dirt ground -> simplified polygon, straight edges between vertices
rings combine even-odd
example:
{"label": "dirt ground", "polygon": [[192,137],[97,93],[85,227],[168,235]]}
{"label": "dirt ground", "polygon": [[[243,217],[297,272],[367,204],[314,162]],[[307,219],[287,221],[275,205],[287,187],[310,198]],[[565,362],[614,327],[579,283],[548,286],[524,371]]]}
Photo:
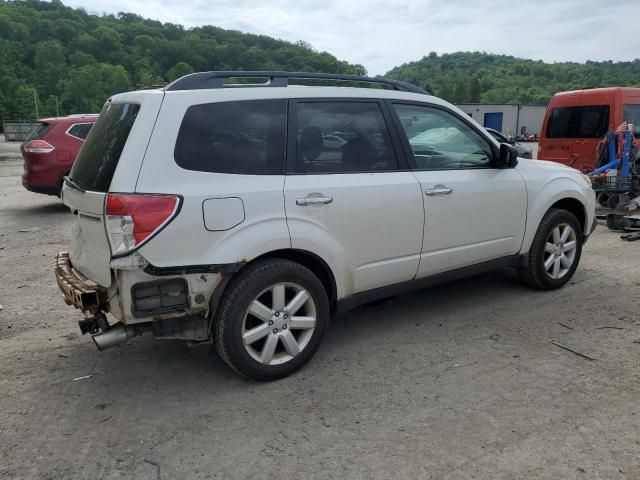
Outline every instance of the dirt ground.
{"label": "dirt ground", "polygon": [[[571,283],[558,292],[533,291],[517,282],[512,271],[497,272],[390,299],[335,318],[317,355],[304,370],[280,382],[258,383],[239,378],[206,346],[191,348],[180,342],[160,342],[144,336],[102,353],[76,327],[80,314],[62,302],[52,275],[52,257],[69,242],[71,215],[56,198],[29,193],[20,184],[21,165],[16,146],[0,143],[0,447],[0,479],[181,478],[262,479],[276,478],[361,479],[640,479],[640,242],[627,243],[601,225],[587,245],[580,268]],[[557,347],[554,341],[592,358],[593,361]]]}

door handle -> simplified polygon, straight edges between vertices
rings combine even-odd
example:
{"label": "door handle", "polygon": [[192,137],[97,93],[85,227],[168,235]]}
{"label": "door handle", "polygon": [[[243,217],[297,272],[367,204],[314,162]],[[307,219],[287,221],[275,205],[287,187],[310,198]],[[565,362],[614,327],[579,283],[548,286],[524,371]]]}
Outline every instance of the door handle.
{"label": "door handle", "polygon": [[429,196],[443,195],[447,195],[453,193],[453,189],[445,186],[443,185],[437,185],[434,187],[425,189],[425,194]]}
{"label": "door handle", "polygon": [[325,204],[329,204],[333,202],[333,197],[307,197],[305,198],[300,198],[296,199],[296,203],[298,206],[317,205]]}

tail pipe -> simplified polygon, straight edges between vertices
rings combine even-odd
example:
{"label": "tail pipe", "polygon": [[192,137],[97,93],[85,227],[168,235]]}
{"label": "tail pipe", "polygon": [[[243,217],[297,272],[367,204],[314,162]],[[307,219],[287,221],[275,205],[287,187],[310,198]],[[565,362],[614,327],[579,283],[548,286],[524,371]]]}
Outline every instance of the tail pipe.
{"label": "tail pipe", "polygon": [[126,325],[121,323],[117,323],[103,332],[93,335],[92,338],[98,350],[102,351],[126,342],[130,338],[141,334],[145,331],[134,326]]}

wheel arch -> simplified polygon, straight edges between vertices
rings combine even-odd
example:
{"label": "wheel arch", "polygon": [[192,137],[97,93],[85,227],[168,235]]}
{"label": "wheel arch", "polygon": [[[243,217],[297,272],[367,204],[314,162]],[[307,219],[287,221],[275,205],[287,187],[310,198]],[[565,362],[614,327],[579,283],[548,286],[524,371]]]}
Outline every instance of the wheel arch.
{"label": "wheel arch", "polygon": [[295,249],[282,249],[269,252],[262,255],[249,262],[248,265],[256,261],[271,258],[280,258],[290,260],[304,266],[310,270],[318,277],[327,292],[332,311],[335,309],[337,301],[337,286],[335,276],[327,262],[318,255],[305,250]]}
{"label": "wheel arch", "polygon": [[551,209],[559,209],[567,211],[573,214],[578,220],[580,224],[581,228],[581,233],[584,235],[587,219],[587,215],[585,206],[580,201],[575,198],[569,197],[558,200],[545,211],[545,215]]}
{"label": "wheel arch", "polygon": [[588,194],[579,182],[562,177],[557,177],[539,189],[534,189],[528,193],[529,203],[524,240],[522,244],[521,253],[528,253],[539,225],[550,210],[554,208],[567,211],[575,215],[581,227],[583,235],[588,235],[590,222],[592,216],[588,210],[592,206]]}
{"label": "wheel arch", "polygon": [[310,270],[317,276],[323,285],[327,293],[332,312],[335,311],[337,305],[338,289],[334,273],[326,261],[319,256],[306,250],[289,248],[270,251],[260,255],[245,263],[240,270],[231,275],[225,275],[220,283],[211,296],[209,304],[210,306],[209,317],[212,325],[218,313],[220,304],[222,301],[226,292],[236,276],[247,267],[254,264],[255,262],[267,259],[286,259],[297,263],[304,266]]}

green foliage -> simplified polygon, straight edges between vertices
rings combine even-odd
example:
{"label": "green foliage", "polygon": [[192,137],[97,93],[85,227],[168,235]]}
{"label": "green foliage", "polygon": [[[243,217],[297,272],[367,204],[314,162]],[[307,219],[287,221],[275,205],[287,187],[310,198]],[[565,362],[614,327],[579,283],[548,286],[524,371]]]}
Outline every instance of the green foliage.
{"label": "green foliage", "polygon": [[67,7],[57,0],[50,2],[35,0],[14,1],[0,0],[0,116],[6,119],[34,119],[33,89],[37,91],[40,117],[56,115],[56,98],[60,114],[98,112],[106,99],[116,93],[145,86],[164,84],[191,72],[213,70],[274,70],[319,72],[363,75],[367,73],[363,65],[353,65],[338,59],[326,52],[319,52],[306,42],[288,42],[261,35],[246,34],[210,26],[186,29],[182,26],[145,19],[133,13],[100,16],[90,15],[84,10]]}
{"label": "green foliage", "polygon": [[129,76],[122,65],[114,65],[103,63],[85,65],[71,70],[68,78],[63,80],[59,84],[62,93],[60,97],[61,105],[74,105],[77,110],[84,112],[99,112],[105,99],[114,93],[131,90],[131,84]]}
{"label": "green foliage", "polygon": [[393,69],[384,76],[391,78],[407,81],[420,86],[449,101],[460,103],[469,102],[522,103],[547,103],[556,92],[591,87],[624,86],[640,86],[640,58],[630,62],[615,62],[610,61],[596,62],[589,61],[584,64],[569,62],[548,64],[544,62],[478,52],[460,52],[438,56],[434,51],[418,61],[407,63]]}
{"label": "green foliage", "polygon": [[476,103],[480,101],[482,91],[480,83],[477,77],[473,77],[470,83],[469,88],[469,94],[467,98],[469,102]]}
{"label": "green foliage", "polygon": [[[0,0],[0,116],[6,119],[34,118],[33,90],[37,92],[40,117],[56,115],[56,100],[61,114],[97,112],[108,97],[119,92],[151,85],[165,84],[192,71],[223,70],[285,70],[367,75],[364,67],[339,60],[327,52],[318,52],[307,41],[291,42],[208,26],[187,29],[179,25],[149,20],[133,13],[100,16],[88,14],[85,10],[66,7],[59,1],[20,0],[16,1]],[[416,84],[437,95],[454,102],[499,102],[546,103],[555,92],[592,86],[640,86],[640,60],[629,62],[546,63],[507,56],[465,52],[441,55],[431,52],[421,60],[395,67],[387,76]]]}
{"label": "green foliage", "polygon": [[194,72],[193,68],[188,64],[184,62],[179,62],[171,68],[167,73],[167,77],[169,81],[175,80],[181,77]]}

